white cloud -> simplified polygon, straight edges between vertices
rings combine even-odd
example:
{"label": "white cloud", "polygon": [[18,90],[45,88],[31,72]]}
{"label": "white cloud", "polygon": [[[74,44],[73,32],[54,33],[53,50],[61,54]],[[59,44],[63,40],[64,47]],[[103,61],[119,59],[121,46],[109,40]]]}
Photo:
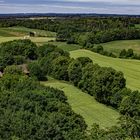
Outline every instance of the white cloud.
{"label": "white cloud", "polygon": [[140,15],[140,8],[138,7],[133,8],[129,6],[120,8],[116,6],[117,7],[84,7],[79,5],[77,8],[77,6],[55,5],[39,4],[38,5],[34,4],[30,5],[26,4],[0,4],[0,13],[98,13],[115,14],[135,14]]}
{"label": "white cloud", "polygon": [[87,2],[85,3],[90,2],[99,2],[110,3],[123,4],[128,4],[126,5],[131,4],[133,5],[140,4],[140,0],[56,0],[59,1],[72,2]]}

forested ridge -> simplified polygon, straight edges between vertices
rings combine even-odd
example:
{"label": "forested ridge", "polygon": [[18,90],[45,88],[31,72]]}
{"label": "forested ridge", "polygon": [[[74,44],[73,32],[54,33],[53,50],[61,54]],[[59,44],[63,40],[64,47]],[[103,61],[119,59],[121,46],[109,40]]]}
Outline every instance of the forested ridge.
{"label": "forested ridge", "polygon": [[[21,26],[30,28],[34,29],[38,29],[55,32],[57,33],[56,41],[64,41],[68,43],[69,44],[78,44],[82,46],[83,48],[90,49],[90,50],[107,56],[125,58],[140,59],[140,55],[133,53],[130,55],[120,56],[122,55],[121,51],[119,56],[117,56],[112,52],[105,51],[103,47],[99,44],[112,41],[119,40],[129,40],[140,39],[140,28],[135,27],[135,25],[140,24],[140,20],[139,18],[131,17],[82,17],[84,18],[78,17],[60,17],[55,18],[51,17],[53,18],[41,19],[15,19],[1,19],[0,26],[1,27],[8,27]],[[123,48],[122,51],[124,51]]]}

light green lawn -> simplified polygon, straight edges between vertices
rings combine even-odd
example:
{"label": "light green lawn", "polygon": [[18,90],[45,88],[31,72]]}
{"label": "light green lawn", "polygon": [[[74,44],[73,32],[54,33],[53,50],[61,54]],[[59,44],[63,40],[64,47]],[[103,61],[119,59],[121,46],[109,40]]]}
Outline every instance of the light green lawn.
{"label": "light green lawn", "polygon": [[[51,40],[55,40],[55,38],[51,37],[30,37],[29,39],[34,42],[38,44],[42,43],[46,43]],[[23,39],[25,38],[23,37],[0,37],[0,43],[14,40]]]}
{"label": "light green lawn", "polygon": [[121,40],[119,41],[114,41],[106,43],[104,43],[100,44],[104,47],[104,50],[115,53],[117,56],[118,56],[122,49],[127,49],[125,50],[132,49],[134,50],[134,53],[140,54],[140,40]]}
{"label": "light green lawn", "polygon": [[74,112],[81,115],[85,120],[89,127],[90,128],[93,123],[97,123],[98,124],[102,127],[109,127],[113,125],[116,125],[117,121],[118,116],[119,118],[119,113],[113,109],[106,106],[97,102],[94,98],[86,93],[83,92],[69,83],[52,79],[48,81],[42,83],[46,86],[50,86],[58,89],[63,90],[68,99],[68,102],[71,106]]}
{"label": "light green lawn", "polygon": [[136,29],[137,28],[140,28],[140,24],[135,24]]}
{"label": "light green lawn", "polygon": [[126,79],[127,85],[130,88],[134,90],[140,90],[140,62],[139,60],[135,60],[123,59],[107,57],[90,51],[88,50],[81,49],[79,50],[71,51],[70,54],[72,58],[84,57],[88,57],[92,59],[94,63],[96,63],[100,65],[101,66],[107,67],[111,67],[119,71],[122,71],[124,74]]}
{"label": "light green lawn", "polygon": [[6,37],[7,35],[7,37],[12,36],[24,36],[29,34],[29,32],[36,32],[37,37],[38,36],[49,37],[54,37],[57,35],[55,34],[57,33],[48,31],[36,29],[32,29],[24,27],[9,27],[7,28],[0,28],[0,36],[2,36]]}

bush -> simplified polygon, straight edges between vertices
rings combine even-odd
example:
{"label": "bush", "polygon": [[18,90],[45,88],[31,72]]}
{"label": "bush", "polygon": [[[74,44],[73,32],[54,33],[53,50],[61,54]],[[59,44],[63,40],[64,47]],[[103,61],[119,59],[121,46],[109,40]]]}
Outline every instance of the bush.
{"label": "bush", "polygon": [[23,72],[21,68],[15,65],[11,65],[13,66],[7,66],[4,70],[4,74],[14,74],[23,75]]}
{"label": "bush", "polygon": [[35,77],[39,80],[45,80],[46,79],[45,76],[46,76],[43,71],[39,64],[37,63],[39,62],[33,62],[28,64],[28,68],[30,73],[29,75],[32,77]]}

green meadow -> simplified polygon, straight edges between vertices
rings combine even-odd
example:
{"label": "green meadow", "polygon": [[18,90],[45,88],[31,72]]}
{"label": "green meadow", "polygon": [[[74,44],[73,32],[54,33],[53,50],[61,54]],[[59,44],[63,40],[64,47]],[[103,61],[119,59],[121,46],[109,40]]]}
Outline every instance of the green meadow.
{"label": "green meadow", "polygon": [[105,51],[107,51],[112,52],[118,56],[122,49],[127,49],[125,50],[132,49],[134,50],[134,53],[140,54],[140,40],[121,40],[119,41],[114,41],[106,43],[102,43],[101,45],[102,45]]}
{"label": "green meadow", "polygon": [[113,126],[113,125],[117,124],[117,118],[119,117],[119,113],[115,110],[100,103],[95,100],[94,97],[93,97],[88,94],[83,92],[79,89],[75,87],[69,83],[62,81],[55,80],[53,79],[49,79],[49,81],[45,82],[41,82],[46,86],[48,86],[56,88],[61,90],[64,91],[64,92],[68,99],[68,102],[71,106],[75,113],[80,114],[85,120],[85,121],[89,128],[91,127],[93,123],[95,123],[99,124],[102,128],[109,127]]}
{"label": "green meadow", "polygon": [[8,37],[12,36],[10,37],[14,36],[18,36],[16,37],[20,36],[24,36],[29,34],[29,32],[36,32],[36,36],[41,37],[55,37],[56,35],[56,33],[48,31],[36,29],[32,29],[24,27],[9,27],[7,28],[0,28],[0,36]]}
{"label": "green meadow", "polygon": [[[49,41],[55,40],[55,38],[51,37],[29,37],[30,40],[38,44],[44,44],[48,42]],[[14,40],[23,39],[25,38],[23,37],[0,37],[0,43],[1,43]]]}

